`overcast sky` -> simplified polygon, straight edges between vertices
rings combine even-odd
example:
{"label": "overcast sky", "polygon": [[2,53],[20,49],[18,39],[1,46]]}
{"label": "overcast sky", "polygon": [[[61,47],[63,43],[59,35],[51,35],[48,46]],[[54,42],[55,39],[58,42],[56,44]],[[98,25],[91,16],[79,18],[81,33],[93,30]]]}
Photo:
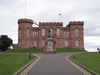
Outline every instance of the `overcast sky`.
{"label": "overcast sky", "polygon": [[[91,51],[96,50],[97,47],[100,47],[100,0],[26,0],[26,18],[28,18],[34,20],[34,22],[38,23],[41,22],[64,22],[64,26],[68,25],[69,21],[84,21],[84,35],[85,49],[88,49],[86,50]],[[18,19],[25,18],[25,0],[0,0],[0,35],[8,35],[9,37],[13,39],[13,43],[17,43],[18,41],[18,25],[17,23]],[[59,14],[60,13],[63,15],[59,16]]]}

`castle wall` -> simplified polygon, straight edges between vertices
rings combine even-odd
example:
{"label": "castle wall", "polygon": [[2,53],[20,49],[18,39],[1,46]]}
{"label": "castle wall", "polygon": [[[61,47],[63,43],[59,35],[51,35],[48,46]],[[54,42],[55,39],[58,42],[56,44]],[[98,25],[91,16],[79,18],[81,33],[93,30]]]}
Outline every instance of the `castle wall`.
{"label": "castle wall", "polygon": [[[74,22],[69,22],[68,26],[64,27],[63,28],[63,23],[61,22],[39,22],[39,27],[32,27],[32,25],[34,22],[32,20],[28,19],[19,19],[18,22],[19,26],[18,33],[18,44],[19,48],[26,48],[24,49],[28,48],[32,48],[34,47],[34,41],[36,41],[37,45],[35,45],[36,48],[46,48],[47,44],[48,34],[48,28],[51,28],[52,29],[52,33],[53,43],[54,48],[84,48],[84,31],[83,26],[84,24],[82,20],[82,22],[78,21],[79,22],[72,21]],[[78,36],[75,35],[75,31],[76,27],[79,31]],[[57,35],[57,28],[61,29],[60,30],[60,35]],[[43,27],[45,30],[45,35],[42,35],[42,31]],[[42,46],[42,41],[44,40],[45,42],[45,46]],[[68,41],[68,46],[65,46],[65,41]],[[79,46],[76,46],[76,41],[78,41],[79,42]],[[57,44],[58,40],[60,41],[60,45]],[[28,36],[27,34],[28,32]]]}

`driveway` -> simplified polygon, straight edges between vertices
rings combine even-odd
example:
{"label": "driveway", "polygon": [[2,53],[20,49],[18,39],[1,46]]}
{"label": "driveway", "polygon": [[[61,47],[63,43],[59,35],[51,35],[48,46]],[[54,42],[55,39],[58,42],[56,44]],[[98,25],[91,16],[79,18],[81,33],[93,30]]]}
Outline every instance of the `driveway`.
{"label": "driveway", "polygon": [[76,68],[66,60],[66,56],[71,55],[69,54],[74,54],[72,53],[59,53],[55,54],[36,54],[42,57],[41,58],[28,72],[27,71],[26,75],[84,75],[81,71]]}

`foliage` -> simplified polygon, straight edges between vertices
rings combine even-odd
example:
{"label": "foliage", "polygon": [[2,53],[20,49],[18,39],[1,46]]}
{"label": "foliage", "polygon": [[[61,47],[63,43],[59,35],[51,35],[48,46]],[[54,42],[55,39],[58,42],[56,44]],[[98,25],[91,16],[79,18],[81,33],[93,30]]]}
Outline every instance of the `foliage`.
{"label": "foliage", "polygon": [[[37,57],[35,56],[31,59],[28,58],[28,55],[14,54],[0,54],[0,75],[12,75],[16,72],[27,64],[35,58]],[[20,61],[20,62],[19,63],[19,61]]]}
{"label": "foliage", "polygon": [[1,41],[0,39],[0,51],[3,45]]}
{"label": "foliage", "polygon": [[83,65],[93,71],[99,74],[100,75],[100,53],[98,52],[99,53],[95,52],[93,53],[89,53],[77,54],[74,56],[77,58],[73,58],[73,56],[70,57],[79,63]]}
{"label": "foliage", "polygon": [[12,44],[12,39],[11,39],[6,35],[1,35],[0,40],[0,48],[3,52],[4,51],[9,48]]}

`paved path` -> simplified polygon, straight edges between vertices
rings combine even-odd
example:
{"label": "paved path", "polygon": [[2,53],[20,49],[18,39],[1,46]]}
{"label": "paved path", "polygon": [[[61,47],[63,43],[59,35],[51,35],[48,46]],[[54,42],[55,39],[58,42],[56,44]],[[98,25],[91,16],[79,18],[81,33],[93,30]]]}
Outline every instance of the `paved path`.
{"label": "paved path", "polygon": [[66,60],[66,56],[70,55],[71,54],[73,53],[59,53],[55,54],[36,54],[42,57],[32,68],[28,71],[26,75],[85,75],[83,73],[72,65]]}

